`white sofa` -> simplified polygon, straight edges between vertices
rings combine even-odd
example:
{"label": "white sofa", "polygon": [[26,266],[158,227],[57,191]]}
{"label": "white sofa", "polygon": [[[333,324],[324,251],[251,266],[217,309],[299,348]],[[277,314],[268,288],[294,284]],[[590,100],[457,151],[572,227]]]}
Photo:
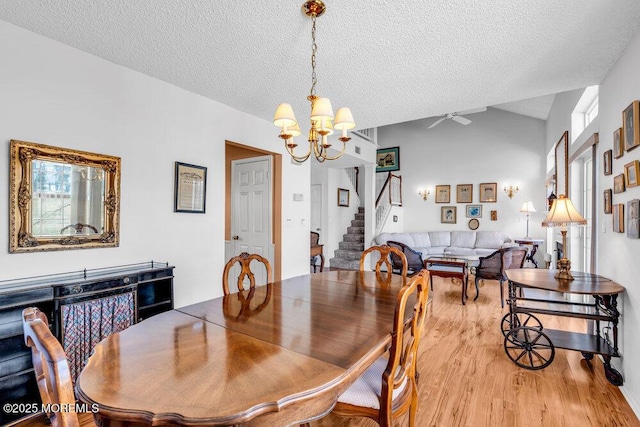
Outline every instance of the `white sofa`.
{"label": "white sofa", "polygon": [[374,239],[374,243],[378,245],[386,244],[389,240],[402,243],[421,253],[424,260],[429,256],[457,255],[461,256],[470,255],[487,256],[499,249],[513,246],[517,246],[509,234],[501,231],[432,231],[428,232],[400,233],[381,233]]}

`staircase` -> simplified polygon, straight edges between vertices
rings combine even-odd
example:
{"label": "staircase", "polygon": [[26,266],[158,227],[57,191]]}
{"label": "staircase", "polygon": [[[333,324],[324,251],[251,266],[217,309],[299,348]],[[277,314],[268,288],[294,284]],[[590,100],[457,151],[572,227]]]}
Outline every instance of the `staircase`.
{"label": "staircase", "polygon": [[364,208],[359,207],[354,219],[351,223],[351,226],[347,228],[347,234],[343,234],[343,239],[339,244],[339,249],[335,251],[335,257],[330,259],[330,265],[331,269],[359,270],[360,257],[364,249]]}

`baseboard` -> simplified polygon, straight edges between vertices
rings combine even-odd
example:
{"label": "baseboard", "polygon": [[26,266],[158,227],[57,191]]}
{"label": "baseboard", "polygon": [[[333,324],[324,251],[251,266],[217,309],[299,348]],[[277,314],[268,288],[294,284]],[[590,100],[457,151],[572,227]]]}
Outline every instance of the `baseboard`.
{"label": "baseboard", "polygon": [[635,395],[627,386],[626,388],[624,385],[619,387],[619,388],[625,399],[630,406],[633,411],[638,419],[640,419],[640,400],[637,395]]}

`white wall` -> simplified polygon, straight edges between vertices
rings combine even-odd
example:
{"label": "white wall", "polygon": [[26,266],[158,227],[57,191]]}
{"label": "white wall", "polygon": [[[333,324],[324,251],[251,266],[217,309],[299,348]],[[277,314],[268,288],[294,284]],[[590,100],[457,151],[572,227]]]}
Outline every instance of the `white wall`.
{"label": "white wall", "polygon": [[[640,345],[639,335],[640,325],[640,286],[637,281],[640,276],[640,265],[637,260],[640,249],[640,239],[628,239],[625,234],[612,233],[612,215],[603,214],[602,195],[605,189],[613,188],[613,176],[623,172],[625,163],[640,159],[640,149],[625,153],[623,157],[613,160],[613,175],[604,176],[601,161],[604,151],[612,148],[613,132],[622,125],[622,111],[634,100],[640,100],[640,33],[638,33],[601,83],[599,95],[599,107],[600,139],[597,157],[599,165],[596,171],[598,179],[597,193],[598,207],[598,273],[609,278],[626,287],[626,291],[619,306],[622,311],[620,341],[621,360],[613,359],[614,365],[619,366],[626,383],[620,388],[636,413],[640,417]],[[640,198],[640,187],[633,187],[620,194],[614,194],[612,202],[625,204],[625,212],[627,201]]]}
{"label": "white wall", "polygon": [[[0,204],[5,226],[0,227],[0,241],[6,243],[0,254],[0,279],[6,279],[152,260],[168,262],[176,266],[175,291],[176,307],[222,294],[220,282],[224,260],[224,154],[225,139],[276,152],[284,152],[283,144],[277,137],[277,129],[270,123],[158,80],[119,66],[4,22],[0,20],[0,95],[0,139],[5,146],[0,162],[0,176],[9,177],[8,147],[10,138],[122,157],[121,242],[118,248],[19,254],[8,254],[8,184],[0,185]],[[283,278],[308,273],[308,236],[310,183],[308,163],[297,167],[283,161],[283,241],[282,248]],[[173,174],[175,160],[208,167],[207,211],[205,215],[173,213]],[[292,193],[304,193],[304,203],[293,202]],[[284,228],[288,220],[293,224],[291,228]]]}
{"label": "white wall", "polygon": [[[479,230],[500,230],[508,232],[515,238],[526,236],[526,216],[519,211],[524,200],[532,200],[538,212],[532,214],[530,222],[530,235],[535,238],[545,238],[545,234],[540,225],[543,219],[546,202],[544,188],[545,141],[545,121],[500,110],[489,108],[486,112],[470,115],[471,124],[464,126],[450,120],[446,120],[433,129],[427,129],[434,118],[378,128],[378,141],[382,147],[400,146],[400,174],[403,180],[403,205],[402,224],[405,232],[440,230],[469,230],[465,204],[456,202],[456,184],[473,184],[473,204],[479,204],[479,184],[496,182],[498,186],[497,203],[482,203],[483,210]],[[440,207],[449,205],[457,206],[457,224],[440,224]],[[436,185],[451,185],[451,204],[434,203]],[[502,189],[509,185],[518,186],[521,190],[510,200]],[[426,202],[418,195],[418,191],[427,188],[432,193]],[[490,210],[498,210],[498,221],[490,221]]]}

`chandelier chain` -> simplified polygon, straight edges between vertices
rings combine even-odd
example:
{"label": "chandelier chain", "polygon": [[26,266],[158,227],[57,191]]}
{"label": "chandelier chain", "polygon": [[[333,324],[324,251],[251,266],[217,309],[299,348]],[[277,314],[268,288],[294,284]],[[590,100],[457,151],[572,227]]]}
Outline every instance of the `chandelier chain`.
{"label": "chandelier chain", "polygon": [[315,97],[315,88],[317,81],[316,70],[315,72],[316,64],[316,55],[317,51],[316,36],[316,18],[314,15],[312,18],[312,53],[311,57],[312,73],[311,78],[312,76],[312,84],[310,92],[310,96]]}

